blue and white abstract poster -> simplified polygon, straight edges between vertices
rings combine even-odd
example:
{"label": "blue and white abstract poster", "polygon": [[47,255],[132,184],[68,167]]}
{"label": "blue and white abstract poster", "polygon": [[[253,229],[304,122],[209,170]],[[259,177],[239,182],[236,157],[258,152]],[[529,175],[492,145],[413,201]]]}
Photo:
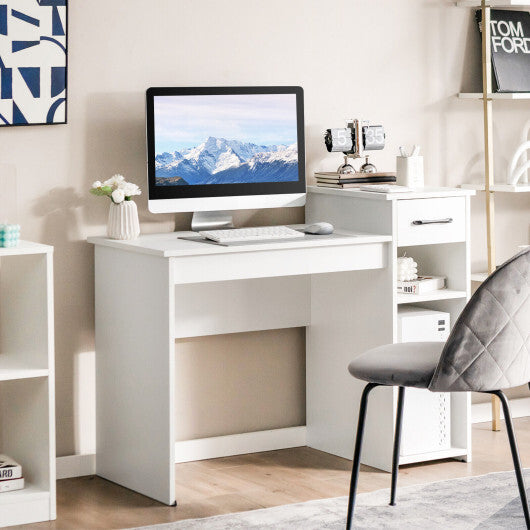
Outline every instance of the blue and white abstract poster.
{"label": "blue and white abstract poster", "polygon": [[272,94],[248,95],[210,95],[156,96],[154,100],[156,185],[162,186],[226,184],[298,181],[298,157],[296,95],[292,94]]}
{"label": "blue and white abstract poster", "polygon": [[66,123],[67,37],[67,0],[0,0],[0,126]]}

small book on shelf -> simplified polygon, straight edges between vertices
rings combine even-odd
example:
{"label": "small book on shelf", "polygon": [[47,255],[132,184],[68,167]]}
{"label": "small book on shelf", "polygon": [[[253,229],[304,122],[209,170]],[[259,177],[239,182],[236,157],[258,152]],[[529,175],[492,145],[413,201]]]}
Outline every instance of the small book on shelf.
{"label": "small book on shelf", "polygon": [[20,490],[24,488],[24,478],[22,477],[20,478],[12,479],[0,481],[0,493],[8,492],[11,491]]}
{"label": "small book on shelf", "polygon": [[17,479],[22,477],[22,469],[21,465],[9,457],[5,455],[0,455],[0,481],[7,480]]}
{"label": "small book on shelf", "polygon": [[418,295],[442,289],[445,287],[445,277],[435,276],[418,276],[417,280],[407,281],[397,281],[397,293],[412,294]]}

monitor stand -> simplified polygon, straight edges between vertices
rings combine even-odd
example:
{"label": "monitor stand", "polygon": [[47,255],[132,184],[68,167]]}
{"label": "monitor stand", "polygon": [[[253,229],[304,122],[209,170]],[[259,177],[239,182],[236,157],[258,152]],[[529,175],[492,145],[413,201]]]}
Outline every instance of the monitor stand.
{"label": "monitor stand", "polygon": [[192,231],[210,230],[228,228],[233,228],[233,219],[231,211],[206,211],[202,212],[193,212],[191,227]]}

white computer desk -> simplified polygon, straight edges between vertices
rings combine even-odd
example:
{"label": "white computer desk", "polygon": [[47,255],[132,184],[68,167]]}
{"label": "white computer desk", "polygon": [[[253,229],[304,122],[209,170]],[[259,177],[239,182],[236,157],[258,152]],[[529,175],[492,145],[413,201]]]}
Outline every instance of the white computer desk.
{"label": "white computer desk", "polygon": [[[300,240],[226,247],[181,240],[178,236],[194,234],[188,232],[145,235],[134,241],[118,241],[100,237],[88,238],[95,247],[96,352],[97,406],[97,474],[169,505],[175,504],[175,462],[247,452],[305,445],[326,449],[330,442],[338,447],[335,453],[350,454],[353,441],[353,417],[358,400],[346,367],[354,352],[381,341],[380,329],[391,327],[391,315],[380,314],[380,299],[392,291],[392,280],[388,264],[391,236],[365,235],[338,231],[333,237],[323,236]],[[176,443],[177,405],[175,401],[175,339],[229,333],[298,327],[307,326],[307,426]],[[331,432],[328,419],[343,425],[339,432]],[[327,370],[329,385],[320,383],[321,370]],[[329,397],[334,395],[335,410],[330,410]],[[326,440],[326,447],[321,447],[320,440]]]}

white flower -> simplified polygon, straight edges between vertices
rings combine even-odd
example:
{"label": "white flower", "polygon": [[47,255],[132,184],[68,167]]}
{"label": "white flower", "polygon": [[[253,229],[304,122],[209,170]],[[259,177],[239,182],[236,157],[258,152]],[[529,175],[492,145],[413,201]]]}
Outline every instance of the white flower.
{"label": "white flower", "polygon": [[112,177],[104,182],[104,186],[108,186],[115,187],[119,186],[119,184],[125,180],[123,176],[119,174],[117,174]]}
{"label": "white flower", "polygon": [[96,189],[102,187],[102,182],[100,181],[96,181],[92,184],[92,188]]}
{"label": "white flower", "polygon": [[123,181],[118,184],[118,189],[124,190],[123,191],[126,197],[130,197],[141,194],[141,190],[140,189],[136,184]]}
{"label": "white flower", "polygon": [[117,189],[112,192],[112,199],[114,203],[119,204],[123,202],[125,198],[125,194],[122,189]]}

